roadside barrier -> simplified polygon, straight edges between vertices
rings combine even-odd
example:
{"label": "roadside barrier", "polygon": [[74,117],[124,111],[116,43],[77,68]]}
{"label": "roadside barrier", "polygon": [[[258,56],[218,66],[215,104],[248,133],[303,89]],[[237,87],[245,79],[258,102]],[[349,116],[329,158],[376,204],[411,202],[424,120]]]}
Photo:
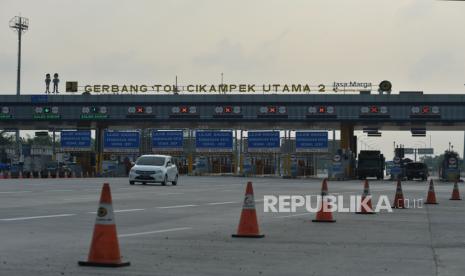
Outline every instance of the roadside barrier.
{"label": "roadside barrier", "polygon": [[254,194],[252,184],[253,183],[249,181],[247,184],[244,201],[239,224],[237,234],[233,234],[232,237],[255,238],[262,238],[265,236],[262,234],[260,234],[258,222],[255,205]]}
{"label": "roadside barrier", "polygon": [[102,190],[96,219],[94,229],[91,245],[87,261],[79,261],[78,264],[82,266],[118,267],[129,266],[131,262],[122,262],[120,252],[116,228],[114,217],[110,187],[108,183],[104,183]]}

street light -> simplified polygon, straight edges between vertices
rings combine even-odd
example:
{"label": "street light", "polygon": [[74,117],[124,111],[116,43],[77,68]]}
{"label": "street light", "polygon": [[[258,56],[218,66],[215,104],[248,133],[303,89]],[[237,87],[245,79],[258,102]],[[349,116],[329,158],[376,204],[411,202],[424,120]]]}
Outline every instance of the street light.
{"label": "street light", "polygon": [[22,33],[24,33],[28,30],[29,24],[29,19],[19,16],[14,16],[9,22],[9,27],[18,33],[18,56],[17,77],[17,91],[16,93],[18,97],[20,94],[20,82],[21,60],[21,41]]}

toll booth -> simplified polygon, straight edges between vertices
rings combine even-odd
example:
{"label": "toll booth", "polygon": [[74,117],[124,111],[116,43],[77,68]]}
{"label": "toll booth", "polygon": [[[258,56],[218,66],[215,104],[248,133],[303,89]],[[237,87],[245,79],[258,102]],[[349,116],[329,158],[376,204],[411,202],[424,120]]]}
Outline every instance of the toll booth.
{"label": "toll booth", "polygon": [[439,171],[440,180],[452,182],[457,181],[460,179],[460,174],[459,157],[458,153],[455,152],[450,150],[446,150],[444,154],[444,157],[440,165]]}
{"label": "toll booth", "polygon": [[246,175],[262,176],[269,175],[273,175],[277,174],[278,163],[279,153],[249,153],[244,156],[244,160],[243,169]]}
{"label": "toll booth", "polygon": [[279,164],[280,160],[281,144],[280,131],[276,130],[266,131],[257,131],[251,130],[247,132],[247,138],[243,139],[244,143],[243,146],[245,154],[243,158],[242,170],[244,175],[253,175],[257,176],[272,175],[277,175],[279,172]]}
{"label": "toll booth", "polygon": [[124,176],[128,175],[133,162],[140,154],[140,144],[141,140],[139,131],[117,131],[105,130],[103,134],[103,149],[102,160],[98,161],[101,167],[99,173],[103,176]]}
{"label": "toll booth", "polygon": [[155,129],[150,131],[150,153],[155,154],[160,154],[169,155],[173,157],[173,161],[177,166],[179,175],[183,175],[188,174],[189,170],[189,154],[192,142],[188,137],[188,131],[182,130],[165,130]]}
{"label": "toll booth", "polygon": [[195,145],[195,149],[192,154],[192,158],[194,159],[193,168],[193,173],[197,175],[208,174],[234,174],[236,171],[237,163],[236,159],[237,145],[235,142],[234,134],[232,130],[197,130],[194,132],[195,136],[192,141]]}
{"label": "toll booth", "polygon": [[330,180],[344,180],[351,179],[351,175],[355,174],[355,165],[356,161],[355,154],[349,149],[338,149],[334,155],[332,161],[331,167],[328,173]]}
{"label": "toll booth", "polygon": [[[328,132],[324,130],[317,130],[313,131],[305,130],[298,131],[295,131],[295,137],[289,137],[292,135],[288,135],[288,137],[283,144],[282,150],[285,154],[285,164],[288,163],[289,172],[291,177],[304,177],[313,176],[318,174],[318,159],[326,159],[330,158],[328,154],[329,149]],[[321,162],[323,166],[325,162]]]}
{"label": "toll booth", "polygon": [[92,152],[92,147],[91,130],[82,130],[70,131],[60,131],[60,148],[55,157],[56,161],[67,164],[71,171],[73,173],[77,176],[91,176],[95,170],[95,153]]}

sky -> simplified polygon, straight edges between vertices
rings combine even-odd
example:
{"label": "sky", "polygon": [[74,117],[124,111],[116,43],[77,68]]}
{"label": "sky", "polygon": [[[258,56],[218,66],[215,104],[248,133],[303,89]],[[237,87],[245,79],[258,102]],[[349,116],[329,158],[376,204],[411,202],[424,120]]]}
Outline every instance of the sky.
{"label": "sky", "polygon": [[[239,0],[232,1],[212,0],[78,0],[40,1],[0,0],[0,94],[14,94],[16,88],[17,36],[8,26],[9,19],[19,14],[30,19],[30,28],[23,38],[22,65],[22,94],[43,94],[45,74],[58,72],[63,85],[66,80],[75,80],[82,84],[112,84],[173,83],[177,74],[180,83],[219,83],[223,72],[225,83],[331,83],[335,81],[354,81],[378,83],[385,79],[392,81],[394,91],[423,91],[427,93],[465,93],[465,31],[465,2],[451,2],[424,0]],[[429,145],[430,137],[412,139],[409,133],[388,132],[381,138],[362,138],[386,152],[392,152],[392,141],[402,138],[406,145]],[[431,132],[431,140],[438,153],[446,149],[450,140],[458,151],[463,152],[463,132]]]}

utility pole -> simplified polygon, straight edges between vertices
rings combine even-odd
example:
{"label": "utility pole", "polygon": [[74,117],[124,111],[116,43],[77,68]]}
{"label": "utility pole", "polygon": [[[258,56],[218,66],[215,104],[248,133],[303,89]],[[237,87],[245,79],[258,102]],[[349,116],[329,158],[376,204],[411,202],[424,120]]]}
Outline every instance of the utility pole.
{"label": "utility pole", "polygon": [[[18,96],[20,95],[20,91],[21,61],[21,43],[22,33],[27,31],[29,26],[29,20],[26,18],[19,16],[14,16],[9,22],[9,27],[18,33],[18,53],[17,76],[17,84],[16,95]],[[18,159],[20,162],[22,152],[22,148],[20,138],[20,133],[18,128],[16,131],[16,142],[18,146]]]}
{"label": "utility pole", "polygon": [[17,86],[16,93],[18,97],[20,94],[20,87],[21,65],[21,49],[22,33],[27,31],[29,26],[29,19],[19,16],[15,16],[15,17],[11,19],[9,23],[9,27],[18,33],[18,54],[17,75]]}

